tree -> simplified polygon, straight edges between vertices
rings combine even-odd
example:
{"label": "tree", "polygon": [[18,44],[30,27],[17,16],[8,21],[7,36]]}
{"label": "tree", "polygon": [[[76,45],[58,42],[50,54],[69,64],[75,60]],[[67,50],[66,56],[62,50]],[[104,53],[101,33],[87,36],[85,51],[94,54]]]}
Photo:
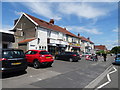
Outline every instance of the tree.
{"label": "tree", "polygon": [[103,50],[101,50],[97,52],[95,53],[99,55],[101,54],[104,54],[106,52]]}
{"label": "tree", "polygon": [[120,53],[120,46],[115,46],[117,47],[113,47],[110,52],[115,54]]}

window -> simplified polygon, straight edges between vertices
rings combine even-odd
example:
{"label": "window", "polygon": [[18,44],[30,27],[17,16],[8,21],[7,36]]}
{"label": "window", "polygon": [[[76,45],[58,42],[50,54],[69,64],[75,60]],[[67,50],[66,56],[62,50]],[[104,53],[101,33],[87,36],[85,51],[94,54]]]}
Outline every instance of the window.
{"label": "window", "polygon": [[40,42],[40,38],[38,38],[38,45]]}
{"label": "window", "polygon": [[29,54],[33,51],[29,51],[24,54]]}
{"label": "window", "polygon": [[4,48],[8,48],[8,44],[3,44],[2,47]]}
{"label": "window", "polygon": [[36,51],[29,51],[24,54],[36,54],[38,52]]}
{"label": "window", "polygon": [[39,46],[39,49],[41,49],[41,46]]}
{"label": "window", "polygon": [[29,54],[36,54],[37,52],[38,51],[33,51]]}
{"label": "window", "polygon": [[22,31],[21,30],[21,35],[19,36],[24,36],[24,32]]}
{"label": "window", "polygon": [[51,32],[52,31],[48,30],[47,35],[49,37],[51,37]]}
{"label": "window", "polygon": [[25,56],[23,51],[19,50],[14,50],[16,51],[10,50],[6,51],[2,51],[4,52],[2,53],[4,58],[20,58]]}
{"label": "window", "polygon": [[40,54],[45,55],[49,54],[49,52],[45,51],[41,51]]}

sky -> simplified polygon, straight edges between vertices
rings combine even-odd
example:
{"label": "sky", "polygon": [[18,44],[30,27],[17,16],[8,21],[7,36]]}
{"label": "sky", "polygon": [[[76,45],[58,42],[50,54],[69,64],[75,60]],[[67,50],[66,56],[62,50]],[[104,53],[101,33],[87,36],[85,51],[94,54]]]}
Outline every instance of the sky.
{"label": "sky", "polygon": [[108,0],[103,0],[107,2],[96,2],[93,0],[95,2],[75,2],[71,0],[70,2],[66,2],[63,0],[61,1],[63,2],[55,2],[54,0],[51,2],[36,2],[36,0],[29,0],[29,2],[26,2],[22,0],[17,0],[20,2],[13,2],[13,0],[4,0],[6,1],[2,2],[2,10],[1,14],[2,20],[2,29],[5,30],[9,30],[13,28],[14,24],[14,20],[20,17],[20,16],[23,12],[29,14],[45,21],[48,21],[48,23],[50,19],[54,19],[55,21],[55,25],[56,25],[67,28],[69,31],[76,35],[79,33],[81,34],[79,35],[86,37],[90,37],[90,40],[94,42],[96,46],[97,45],[106,45],[108,49],[110,49],[115,46],[118,45],[118,3],[116,2],[108,2]]}

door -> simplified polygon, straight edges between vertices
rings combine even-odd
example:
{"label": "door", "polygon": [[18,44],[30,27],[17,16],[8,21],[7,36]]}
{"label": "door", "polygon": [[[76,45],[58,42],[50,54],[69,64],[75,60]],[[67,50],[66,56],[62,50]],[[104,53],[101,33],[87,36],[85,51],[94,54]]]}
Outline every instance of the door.
{"label": "door", "polygon": [[59,58],[65,60],[65,52],[61,52],[59,57],[61,57]]}
{"label": "door", "polygon": [[27,62],[28,62],[32,63],[33,61],[36,57],[36,55],[34,55],[38,52],[36,51],[29,51],[25,53],[26,55]]}

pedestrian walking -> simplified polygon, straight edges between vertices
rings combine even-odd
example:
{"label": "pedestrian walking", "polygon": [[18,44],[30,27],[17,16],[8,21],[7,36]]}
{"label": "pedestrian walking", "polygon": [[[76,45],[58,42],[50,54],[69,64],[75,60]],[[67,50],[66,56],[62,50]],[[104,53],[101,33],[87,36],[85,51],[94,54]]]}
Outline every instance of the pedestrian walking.
{"label": "pedestrian walking", "polygon": [[107,53],[103,54],[104,61],[106,62],[107,54],[105,54]]}
{"label": "pedestrian walking", "polygon": [[96,61],[96,56],[97,55],[93,54],[91,56],[92,61]]}
{"label": "pedestrian walking", "polygon": [[96,53],[95,56],[95,61],[98,61],[98,57]]}

